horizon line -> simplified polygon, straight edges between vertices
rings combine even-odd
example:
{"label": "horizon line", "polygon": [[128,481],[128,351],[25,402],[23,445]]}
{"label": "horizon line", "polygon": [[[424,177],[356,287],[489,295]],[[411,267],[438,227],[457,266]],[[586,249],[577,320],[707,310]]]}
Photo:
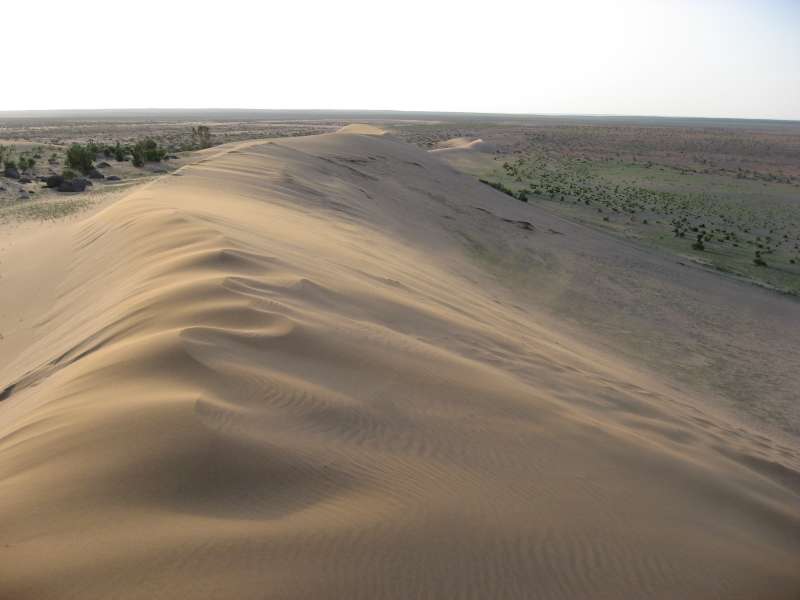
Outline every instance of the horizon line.
{"label": "horizon line", "polygon": [[654,114],[588,113],[509,112],[464,111],[434,110],[326,108],[263,108],[221,107],[114,107],[110,108],[59,108],[37,109],[0,109],[0,117],[15,118],[15,115],[26,116],[24,115],[51,113],[134,112],[214,112],[231,111],[235,112],[312,113],[369,113],[459,115],[463,116],[528,117],[621,118],[680,119],[735,121],[766,121],[800,123],[800,117],[709,116]]}

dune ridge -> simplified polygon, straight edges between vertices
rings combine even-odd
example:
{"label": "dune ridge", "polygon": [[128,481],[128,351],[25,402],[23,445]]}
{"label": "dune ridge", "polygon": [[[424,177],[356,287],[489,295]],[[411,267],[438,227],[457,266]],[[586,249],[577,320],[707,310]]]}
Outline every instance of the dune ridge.
{"label": "dune ridge", "polygon": [[714,425],[692,397],[555,329],[532,308],[521,310],[466,257],[456,234],[441,223],[457,223],[474,207],[496,204],[497,194],[409,144],[355,130],[328,135],[226,146],[69,227],[69,269],[53,286],[54,301],[40,317],[33,336],[0,373],[0,598],[674,598],[796,598],[800,587],[800,521],[795,448],[783,447],[783,463],[769,455],[757,433]]}
{"label": "dune ridge", "polygon": [[457,137],[439,143],[432,149],[428,152],[435,153],[448,153],[448,154],[471,151],[476,152],[490,153],[495,151],[494,145],[486,142],[480,138],[473,138]]}

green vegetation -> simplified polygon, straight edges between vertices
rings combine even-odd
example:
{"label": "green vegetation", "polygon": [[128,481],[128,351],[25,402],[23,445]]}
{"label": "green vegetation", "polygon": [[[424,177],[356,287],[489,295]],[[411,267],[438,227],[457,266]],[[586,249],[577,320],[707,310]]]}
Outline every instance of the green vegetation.
{"label": "green vegetation", "polygon": [[165,147],[160,147],[156,141],[150,138],[139,141],[132,146],[122,145],[119,141],[112,145],[100,145],[91,140],[86,144],[73,143],[67,151],[65,162],[66,167],[87,175],[94,169],[94,162],[99,154],[108,157],[113,157],[119,162],[126,161],[129,155],[134,166],[143,167],[146,162],[161,162],[168,153]]}
{"label": "green vegetation", "polygon": [[20,170],[25,171],[30,171],[34,168],[37,161],[30,153],[25,152],[20,154],[18,161],[18,165]]}
{"label": "green vegetation", "polygon": [[77,143],[72,144],[67,151],[66,156],[65,165],[71,169],[76,170],[85,175],[89,174],[94,167],[93,162],[96,156],[96,146],[92,143],[85,145]]}
{"label": "green vegetation", "polygon": [[699,172],[642,161],[577,158],[551,153],[531,151],[510,156],[484,156],[481,168],[475,170],[483,182],[516,198],[546,203],[548,207],[569,217],[666,250],[727,273],[748,279],[788,293],[800,294],[800,203],[797,190],[791,180],[777,176],[768,181],[763,177]]}
{"label": "green vegetation", "polygon": [[166,149],[159,147],[157,142],[151,139],[147,139],[138,142],[131,148],[132,162],[134,166],[140,167],[144,166],[145,162],[159,162],[163,160],[167,154]]}
{"label": "green vegetation", "polygon": [[16,168],[16,162],[14,158],[15,154],[14,148],[8,146],[0,145],[0,165],[5,168]]}
{"label": "green vegetation", "polygon": [[117,141],[113,147],[109,146],[106,148],[111,150],[111,155],[119,162],[124,162],[127,158],[129,152],[128,148],[123,146]]}
{"label": "green vegetation", "polygon": [[523,189],[516,192],[506,186],[502,182],[496,181],[492,181],[484,179],[480,179],[481,182],[501,192],[519,200],[523,202],[527,202],[527,191]]}

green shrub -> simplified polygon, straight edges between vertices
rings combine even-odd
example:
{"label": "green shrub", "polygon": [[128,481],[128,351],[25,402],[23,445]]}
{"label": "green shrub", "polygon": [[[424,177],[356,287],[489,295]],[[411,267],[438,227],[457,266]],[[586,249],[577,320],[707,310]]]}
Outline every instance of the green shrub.
{"label": "green shrub", "polygon": [[36,163],[36,159],[32,157],[27,153],[24,153],[19,156],[18,163],[19,168],[23,171],[27,171],[33,169]]}
{"label": "green shrub", "polygon": [[167,154],[166,149],[160,148],[155,140],[149,139],[137,142],[131,150],[133,166],[142,167],[145,162],[161,162]]}
{"label": "green shrub", "polygon": [[88,174],[92,170],[95,153],[91,151],[91,148],[74,142],[69,148],[66,155],[65,163],[69,168],[74,169],[84,174]]}
{"label": "green shrub", "polygon": [[128,148],[122,145],[117,141],[113,149],[113,155],[116,161],[121,162],[125,161],[127,157],[128,153]]}
{"label": "green shrub", "polygon": [[164,159],[167,154],[167,150],[164,148],[159,148],[158,144],[153,140],[145,140],[145,159],[150,162],[159,162]]}
{"label": "green shrub", "polygon": [[101,152],[101,148],[95,141],[90,139],[86,145],[86,150],[92,155],[93,161],[95,157],[96,159],[96,155]]}
{"label": "green shrub", "polygon": [[0,145],[0,163],[5,167],[16,168],[16,162],[13,157],[15,152],[13,147],[6,146]]}

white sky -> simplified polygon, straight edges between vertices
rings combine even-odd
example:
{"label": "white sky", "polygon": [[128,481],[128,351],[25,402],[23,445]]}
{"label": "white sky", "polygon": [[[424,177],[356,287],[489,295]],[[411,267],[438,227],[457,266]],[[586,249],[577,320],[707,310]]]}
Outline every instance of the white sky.
{"label": "white sky", "polygon": [[179,2],[174,0],[66,1],[4,1],[0,10],[0,39],[4,53],[4,75],[0,84],[0,110],[83,108],[282,108],[369,109],[751,117],[800,119],[800,0],[563,0],[550,2],[497,0],[470,1],[282,0],[278,2],[230,0]]}

